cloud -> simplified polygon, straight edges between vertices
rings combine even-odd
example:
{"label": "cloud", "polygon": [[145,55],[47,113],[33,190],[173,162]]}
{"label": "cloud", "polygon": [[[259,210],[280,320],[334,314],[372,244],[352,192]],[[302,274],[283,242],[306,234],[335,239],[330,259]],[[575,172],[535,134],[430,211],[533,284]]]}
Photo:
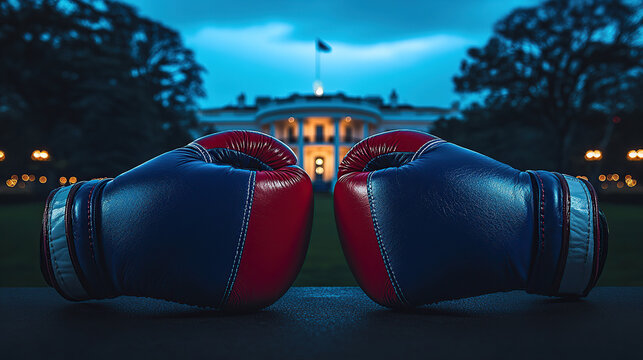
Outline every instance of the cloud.
{"label": "cloud", "polygon": [[[240,57],[260,63],[279,64],[289,66],[305,63],[304,67],[309,67],[314,55],[314,40],[304,41],[294,38],[295,27],[287,23],[275,22],[254,26],[232,28],[207,26],[186,37],[187,45],[199,51],[211,51],[233,57]],[[460,50],[474,43],[471,39],[449,34],[435,34],[411,38],[363,44],[346,42],[330,39],[325,39],[332,47],[332,54],[324,55],[325,66],[332,68],[336,66],[347,67],[374,66],[396,64],[409,64],[454,50]]]}

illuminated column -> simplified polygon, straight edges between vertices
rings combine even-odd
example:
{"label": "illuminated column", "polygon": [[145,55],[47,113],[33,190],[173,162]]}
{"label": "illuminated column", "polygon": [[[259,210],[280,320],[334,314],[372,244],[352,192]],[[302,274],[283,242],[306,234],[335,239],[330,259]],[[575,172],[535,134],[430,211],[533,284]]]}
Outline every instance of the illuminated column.
{"label": "illuminated column", "polygon": [[304,136],[303,129],[304,131],[303,122],[303,118],[298,118],[298,130],[297,128],[298,134],[298,163],[303,169],[304,165]]}
{"label": "illuminated column", "polygon": [[270,125],[270,135],[274,137],[275,135],[275,122],[271,122]]}
{"label": "illuminated column", "polygon": [[363,138],[367,138],[369,136],[369,132],[368,123],[365,121],[364,120],[363,127]]}
{"label": "illuminated column", "polygon": [[340,118],[336,117],[334,119],[333,117],[334,125],[334,173],[332,183],[332,189],[334,189],[335,184],[337,180],[337,176],[340,158],[339,160],[339,140],[340,135],[339,130],[339,126]]}

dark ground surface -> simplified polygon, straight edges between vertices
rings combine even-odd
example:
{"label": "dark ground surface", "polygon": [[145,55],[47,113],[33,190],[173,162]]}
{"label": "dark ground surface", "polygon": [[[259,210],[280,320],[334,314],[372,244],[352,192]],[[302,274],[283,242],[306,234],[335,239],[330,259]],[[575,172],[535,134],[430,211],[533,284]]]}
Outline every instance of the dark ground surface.
{"label": "dark ground surface", "polygon": [[593,359],[640,358],[643,347],[643,287],[598,287],[585,300],[567,301],[516,292],[496,294],[436,304],[405,312],[393,311],[379,306],[366,297],[359,288],[293,288],[279,301],[265,310],[250,314],[232,315],[156,300],[126,297],[102,301],[71,303],[61,298],[52,288],[0,288],[0,334],[2,359],[44,358],[49,359],[75,359],[248,358],[303,359],[326,358],[365,358],[369,359],[432,358]]}

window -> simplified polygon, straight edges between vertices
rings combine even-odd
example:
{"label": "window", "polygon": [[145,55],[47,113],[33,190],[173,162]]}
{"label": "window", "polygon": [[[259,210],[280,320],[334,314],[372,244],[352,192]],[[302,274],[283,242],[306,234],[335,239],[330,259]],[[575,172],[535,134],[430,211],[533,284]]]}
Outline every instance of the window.
{"label": "window", "polygon": [[324,125],[316,125],[315,128],[315,142],[324,142]]}
{"label": "window", "polygon": [[351,126],[347,126],[345,129],[345,135],[344,142],[350,143],[348,142],[353,142],[353,129]]}
{"label": "window", "polygon": [[289,143],[293,143],[297,141],[296,140],[294,132],[294,128],[293,126],[289,126],[287,132],[287,138]]}

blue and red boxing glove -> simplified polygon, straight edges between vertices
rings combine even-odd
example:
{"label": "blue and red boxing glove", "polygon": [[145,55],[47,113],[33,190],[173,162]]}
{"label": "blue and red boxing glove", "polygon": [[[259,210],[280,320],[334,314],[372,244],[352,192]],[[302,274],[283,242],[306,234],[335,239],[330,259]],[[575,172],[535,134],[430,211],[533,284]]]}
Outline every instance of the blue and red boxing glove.
{"label": "blue and red boxing glove", "polygon": [[508,290],[523,289],[531,293],[556,296],[586,296],[596,283],[605,262],[607,251],[607,226],[605,218],[599,210],[595,191],[587,181],[566,175],[544,171],[521,172],[490,158],[424,133],[412,131],[392,131],[369,137],[353,147],[341,163],[334,195],[336,221],[345,256],[360,286],[375,302],[388,307],[411,306]]}
{"label": "blue and red boxing glove", "polygon": [[69,300],[103,299],[124,295],[148,297],[201,306],[233,310],[252,310],[270,305],[287,291],[301,268],[308,246],[313,209],[312,186],[308,176],[296,163],[296,156],[286,145],[264,134],[246,131],[230,131],[203,137],[184,147],[163,154],[113,179],[87,181],[54,190],[47,200],[44,215],[41,248],[41,270],[48,284]]}

